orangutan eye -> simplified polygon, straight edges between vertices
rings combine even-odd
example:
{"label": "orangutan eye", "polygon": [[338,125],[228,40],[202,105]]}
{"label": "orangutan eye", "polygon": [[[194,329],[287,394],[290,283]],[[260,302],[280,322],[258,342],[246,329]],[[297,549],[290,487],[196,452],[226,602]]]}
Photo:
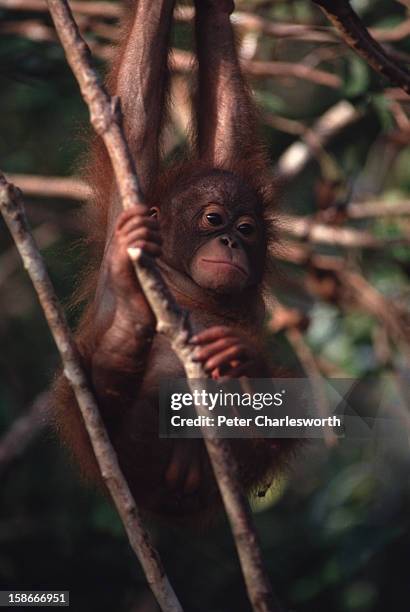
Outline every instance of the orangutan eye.
{"label": "orangutan eye", "polygon": [[221,215],[217,213],[208,213],[207,215],[206,213],[206,218],[209,224],[215,227],[223,224],[223,220]]}
{"label": "orangutan eye", "polygon": [[241,223],[237,228],[238,231],[245,236],[249,236],[253,234],[255,230],[255,228],[252,224],[248,223]]}

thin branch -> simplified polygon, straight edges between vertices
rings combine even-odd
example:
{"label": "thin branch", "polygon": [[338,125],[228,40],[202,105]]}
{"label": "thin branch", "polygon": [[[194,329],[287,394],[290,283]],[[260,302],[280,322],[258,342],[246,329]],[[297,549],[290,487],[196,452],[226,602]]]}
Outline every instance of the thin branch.
{"label": "thin branch", "polygon": [[[21,21],[6,21],[0,24],[0,33],[8,35],[15,35],[37,42],[57,42],[58,39],[54,29],[34,19],[28,20]],[[93,55],[105,62],[110,60],[113,56],[114,50],[113,46],[108,44],[102,44],[91,37],[87,37],[87,43],[92,51]]]}
{"label": "thin branch", "polygon": [[271,77],[282,78],[295,78],[305,80],[323,86],[335,89],[340,89],[342,85],[342,79],[337,75],[301,64],[287,62],[271,61],[242,60],[241,64],[245,73],[251,76],[261,78]]}
{"label": "thin branch", "polygon": [[337,28],[345,42],[376,71],[403,89],[406,93],[410,94],[410,73],[404,65],[400,65],[397,61],[392,59],[383,48],[370,34],[358,16],[351,7],[349,0],[311,0],[320,7],[329,20]]}
{"label": "thin branch", "polygon": [[[338,42],[337,36],[330,28],[321,26],[315,27],[314,26],[272,22],[254,14],[236,10],[233,17],[233,23],[240,28],[279,38],[289,38],[317,42]],[[74,14],[100,19],[118,19],[123,13],[123,8],[121,4],[112,2],[103,2],[96,0],[85,1],[71,0],[70,5]],[[47,10],[46,0],[0,0],[0,8],[17,11],[43,12]],[[194,8],[187,6],[177,6],[174,13],[174,20],[181,22],[191,22],[194,17]]]}
{"label": "thin branch", "polygon": [[368,311],[384,325],[394,342],[398,345],[406,345],[405,352],[408,358],[410,358],[410,313],[404,311],[394,304],[369,283],[361,274],[347,269],[342,269],[337,272],[339,278],[343,284],[347,293],[353,294],[354,299],[360,306]]}
{"label": "thin branch", "polygon": [[[88,186],[80,179],[73,177],[52,176],[6,173],[6,179],[18,185],[25,195],[36,196],[43,198],[55,198],[79,200],[86,200],[90,194]],[[346,213],[348,218],[355,219],[378,217],[387,217],[406,216],[410,215],[410,200],[386,201],[380,199],[351,203],[347,206]],[[296,135],[303,135],[307,128],[300,122],[276,117],[271,121],[279,130],[283,130]]]}
{"label": "thin branch", "polygon": [[[320,85],[335,89],[339,89],[342,84],[341,78],[334,74],[299,64],[287,62],[266,61],[249,60],[241,59],[241,67],[245,74],[257,78],[275,77],[278,78],[292,78],[306,80],[314,83]],[[187,72],[191,73],[195,65],[195,57],[192,52],[174,49],[171,57],[170,66],[173,71],[185,73]]]}
{"label": "thin branch", "polygon": [[292,180],[301,173],[308,163],[315,155],[319,146],[323,148],[339,133],[348,126],[353,124],[361,117],[361,113],[354,108],[348,101],[341,101],[326,111],[316,122],[310,130],[310,134],[315,134],[315,140],[311,137],[308,142],[294,142],[280,157],[275,167],[275,172],[281,182],[285,184]]}
{"label": "thin branch", "polygon": [[398,88],[387,88],[384,90],[384,94],[387,98],[391,99],[408,104],[410,101],[409,97],[402,89]]}
{"label": "thin branch", "polygon": [[[73,0],[70,4],[74,12],[80,14],[100,18],[118,18],[122,15],[123,11],[121,4],[113,2],[108,2],[96,0],[84,1]],[[11,10],[29,11],[38,12],[43,12],[47,11],[47,5],[46,0],[0,0],[0,7]]]}
{"label": "thin branch", "polygon": [[[327,418],[330,414],[330,404],[326,393],[324,381],[315,357],[305,340],[301,330],[306,328],[309,324],[309,320],[305,313],[296,308],[291,308],[283,306],[274,296],[269,295],[265,301],[267,309],[271,317],[269,324],[269,328],[275,335],[280,331],[284,331],[286,336],[294,351],[309,380],[314,398],[320,414],[322,418]],[[331,447],[336,445],[338,441],[337,436],[328,427],[324,427],[324,438],[326,446]]]}
{"label": "thin branch", "polygon": [[77,178],[71,177],[61,177],[34,175],[6,173],[6,177],[9,182],[20,185],[18,186],[24,194],[32,196],[80,200],[86,200],[90,195],[90,191],[86,184]]}
{"label": "thin branch", "polygon": [[271,255],[275,258],[284,261],[290,262],[296,265],[303,266],[310,264],[319,269],[333,270],[337,270],[346,265],[346,259],[339,256],[323,255],[312,252],[312,245],[308,242],[303,242],[287,241],[281,238],[279,245],[275,245],[271,250]]}
{"label": "thin branch", "polygon": [[[241,60],[241,66],[244,73],[255,78],[264,78],[268,77],[285,78],[306,80],[315,84],[335,89],[339,89],[342,83],[341,78],[337,75],[301,64],[297,64],[289,62],[264,62],[253,60]],[[21,22],[6,22],[0,25],[0,31],[4,34],[13,34],[27,38],[36,42],[51,42],[56,39],[52,29],[34,20],[28,20]],[[170,70],[175,73],[190,74],[196,69],[195,57],[191,52],[173,48],[170,58]],[[92,39],[87,39],[87,43],[95,56],[105,61],[110,60],[113,56],[114,50],[112,45],[102,44]]]}
{"label": "thin branch", "polygon": [[[61,236],[59,229],[55,224],[47,222],[40,225],[33,230],[33,235],[40,249],[45,249],[58,241]],[[0,287],[5,283],[14,272],[18,269],[20,262],[18,255],[14,247],[11,247],[0,255]]]}
{"label": "thin branch", "polygon": [[[243,11],[235,11],[232,16],[232,20],[234,25],[245,30],[251,31],[268,36],[279,38],[322,43],[339,43],[343,41],[344,37],[341,40],[339,28],[333,29],[322,25],[302,24],[285,23],[272,21],[255,14]],[[374,38],[381,42],[394,42],[402,40],[406,38],[410,35],[410,19],[405,19],[399,24],[391,28],[370,28],[369,31]],[[189,7],[177,7],[174,15],[176,20],[181,21],[189,21],[193,19],[194,15],[194,10]]]}
{"label": "thin branch", "polygon": [[395,100],[389,99],[389,107],[397,126],[399,130],[403,132],[407,140],[407,144],[410,143],[410,120],[405,110],[403,105]]}
{"label": "thin branch", "polygon": [[[305,217],[281,214],[276,216],[278,228],[282,233],[289,234],[313,243],[328,243],[348,248],[377,248],[389,244],[394,245],[402,242],[399,238],[389,241],[378,239],[368,232],[347,227],[332,226],[318,222],[312,217]],[[61,177],[49,177],[30,175],[7,174],[9,178],[13,177],[14,181],[20,184],[25,188],[21,189],[28,195],[47,197],[59,197],[69,199],[87,199],[89,192],[87,185],[78,179]],[[410,202],[404,201],[395,203],[372,201],[348,205],[346,213],[349,218],[363,218],[375,216],[401,216],[410,214]],[[48,225],[36,238],[41,240],[43,248],[56,239],[55,233],[47,240]],[[0,268],[0,284],[3,277],[3,266]]]}
{"label": "thin branch", "polygon": [[5,21],[0,24],[2,35],[15,35],[37,42],[53,42],[56,40],[55,35],[52,29],[38,20],[25,20],[23,21]]}
{"label": "thin branch", "polygon": [[[317,26],[309,24],[297,24],[272,21],[255,14],[243,11],[235,11],[232,17],[234,25],[244,30],[278,38],[324,43],[339,43],[340,39],[337,32],[326,26]],[[86,1],[76,0],[71,0],[70,5],[74,14],[89,17],[95,19],[117,19],[123,14],[123,6],[116,2],[93,0]],[[407,37],[410,31],[410,20],[405,20],[393,28],[376,28],[370,29],[372,36],[380,41],[392,42],[401,40]],[[47,10],[46,0],[0,0],[0,7],[12,11],[43,12]],[[181,22],[191,22],[194,17],[194,8],[187,6],[177,6],[174,15],[174,20]]]}
{"label": "thin branch", "polygon": [[[335,43],[339,42],[337,34],[330,27],[301,24],[281,23],[269,20],[255,14],[243,11],[235,11],[232,16],[232,21],[235,26],[244,30],[278,38],[316,42],[331,42]],[[177,21],[188,22],[193,20],[195,13],[194,8],[187,6],[180,6],[175,9],[174,17]]]}
{"label": "thin branch", "polygon": [[[329,400],[326,394],[324,381],[314,356],[310,348],[306,342],[300,330],[296,327],[290,327],[286,332],[286,336],[301,364],[310,382],[314,398],[319,410],[319,414],[323,418],[329,417],[331,413]],[[324,427],[324,439],[327,447],[334,447],[338,442],[337,435],[327,427]]]}
{"label": "thin branch", "polygon": [[30,444],[40,433],[44,429],[48,422],[47,413],[47,409],[49,401],[49,392],[44,392],[38,396],[27,413],[22,415],[13,422],[7,432],[0,440],[0,475],[17,459],[22,455]]}
{"label": "thin branch", "polygon": [[372,335],[372,342],[375,355],[383,368],[386,369],[397,391],[397,402],[391,402],[390,410],[394,411],[401,420],[408,431],[410,431],[410,422],[409,401],[410,399],[408,387],[408,379],[403,374],[400,368],[395,366],[395,361],[390,339],[385,326],[378,325]]}
{"label": "thin branch", "polygon": [[284,117],[271,113],[263,113],[263,122],[276,130],[289,134],[303,138],[309,128],[301,121]]}
{"label": "thin branch", "polygon": [[32,281],[63,362],[64,372],[72,387],[82,414],[104,480],[111,494],[125,528],[131,545],[138,557],[144,570],[150,585],[164,611],[175,612],[182,612],[182,609],[164,571],[157,552],[153,547],[148,534],[144,529],[142,521],[127,483],[121,472],[116,455],[106,431],[95,400],[88,386],[88,382],[82,367],[78,352],[43,261],[28,227],[20,192],[6,181],[0,173],[0,209],[14,239],[26,269]]}
{"label": "thin branch", "polygon": [[407,39],[410,35],[410,19],[406,19],[396,26],[392,28],[369,29],[369,31],[373,37],[377,39],[380,42],[397,42],[401,40]]}
{"label": "thin branch", "polygon": [[[329,272],[328,279],[322,278],[323,285],[310,282],[305,284],[306,290],[322,299],[333,302],[344,308],[352,309],[358,307],[380,321],[396,346],[400,347],[408,364],[410,360],[410,312],[393,302],[383,295],[366,280],[363,275],[350,268],[349,261],[341,257],[313,254],[309,246],[290,243],[282,244],[282,249],[275,249],[273,256],[300,265],[309,264],[311,268]],[[287,316],[282,318],[285,322],[287,327],[301,323],[295,312],[290,312],[288,308]]]}
{"label": "thin branch", "polygon": [[[281,215],[279,222],[281,231],[314,243],[326,243],[348,248],[380,248],[385,242],[377,238],[368,232],[358,230],[348,227],[331,226],[323,223],[316,222],[313,217],[302,217],[286,215]],[[397,244],[397,240],[393,240],[392,244]]]}
{"label": "thin branch", "polygon": [[349,204],[346,211],[349,218],[356,219],[376,217],[387,217],[406,216],[410,215],[410,200],[390,201],[374,200],[376,201],[366,201]]}
{"label": "thin branch", "polygon": [[329,28],[321,26],[315,26],[302,24],[280,23],[268,20],[258,15],[241,11],[235,11],[232,16],[232,21],[235,26],[246,31],[251,31],[268,36],[271,36],[276,38],[323,43],[339,43],[337,34]]}
{"label": "thin branch", "polygon": [[[134,169],[132,159],[120,126],[121,117],[118,98],[111,99],[99,82],[96,74],[91,65],[89,51],[78,30],[66,0],[48,0],[48,6],[71,68],[79,83],[82,94],[89,108],[92,124],[105,143],[111,160],[123,208],[127,208],[143,200]],[[255,611],[266,612],[280,609],[273,601],[273,595],[265,569],[252,520],[249,505],[239,483],[238,468],[231,452],[229,443],[225,440],[205,436],[205,442],[214,472],[233,532],[250,600]],[[194,361],[194,347],[189,343],[191,328],[188,316],[180,310],[164,282],[154,261],[138,249],[128,249],[143,291],[157,319],[157,330],[167,335],[173,349],[184,365],[188,380],[206,378],[203,368]],[[205,412],[204,408],[199,406],[198,413]]]}

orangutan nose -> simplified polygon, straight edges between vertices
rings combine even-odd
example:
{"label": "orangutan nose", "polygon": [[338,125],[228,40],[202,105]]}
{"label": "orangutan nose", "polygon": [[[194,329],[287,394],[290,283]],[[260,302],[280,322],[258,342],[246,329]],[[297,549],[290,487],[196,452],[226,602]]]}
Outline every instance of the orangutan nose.
{"label": "orangutan nose", "polygon": [[232,237],[228,235],[224,235],[220,237],[220,239],[221,243],[229,248],[234,249],[239,247],[239,245],[237,241],[231,238]]}

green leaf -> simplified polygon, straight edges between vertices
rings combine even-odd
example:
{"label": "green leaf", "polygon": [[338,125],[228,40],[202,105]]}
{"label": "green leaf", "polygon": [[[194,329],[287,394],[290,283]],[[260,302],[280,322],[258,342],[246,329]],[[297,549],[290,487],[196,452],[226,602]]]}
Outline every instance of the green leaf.
{"label": "green leaf", "polygon": [[365,62],[360,58],[355,55],[351,55],[347,64],[347,73],[345,76],[343,91],[347,97],[355,97],[364,94],[368,89],[370,80],[369,69]]}

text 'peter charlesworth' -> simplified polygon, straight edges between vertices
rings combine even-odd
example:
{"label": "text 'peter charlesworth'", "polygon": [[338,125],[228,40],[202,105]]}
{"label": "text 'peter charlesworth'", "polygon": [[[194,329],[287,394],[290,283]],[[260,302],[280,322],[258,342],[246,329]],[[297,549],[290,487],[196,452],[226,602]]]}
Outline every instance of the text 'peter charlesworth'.
{"label": "text 'peter charlesworth'", "polygon": [[174,427],[219,427],[223,426],[230,427],[260,427],[264,428],[269,427],[283,428],[294,427],[340,427],[342,423],[341,419],[336,416],[331,416],[323,418],[295,418],[287,416],[280,418],[272,418],[265,415],[259,415],[253,418],[233,417],[228,417],[221,415],[216,417],[208,416],[199,416],[192,418],[181,417],[180,415],[172,415],[170,424]]}

